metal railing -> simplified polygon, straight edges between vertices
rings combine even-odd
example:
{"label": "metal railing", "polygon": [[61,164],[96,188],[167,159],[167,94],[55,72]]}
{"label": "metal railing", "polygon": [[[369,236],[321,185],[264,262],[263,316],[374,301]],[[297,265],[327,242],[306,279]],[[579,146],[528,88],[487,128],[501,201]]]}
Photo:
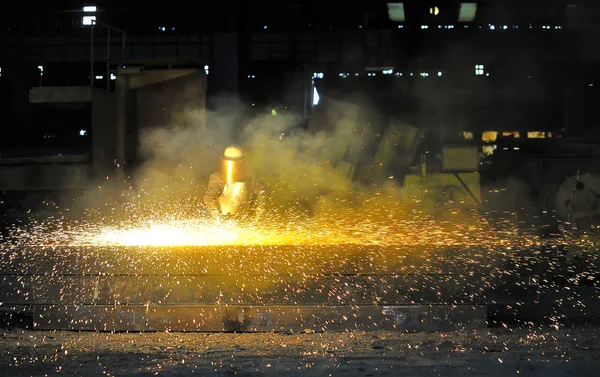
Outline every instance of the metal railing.
{"label": "metal railing", "polygon": [[102,22],[96,20],[92,20],[91,25],[90,48],[90,87],[94,87],[94,81],[95,77],[94,72],[94,64],[95,60],[94,53],[94,31],[96,25],[101,25],[107,29],[107,52],[106,59],[107,91],[110,91],[110,63],[111,55],[110,57],[111,39],[111,30],[113,30],[122,33],[121,60],[124,60],[125,52],[125,46],[127,33],[125,31]]}

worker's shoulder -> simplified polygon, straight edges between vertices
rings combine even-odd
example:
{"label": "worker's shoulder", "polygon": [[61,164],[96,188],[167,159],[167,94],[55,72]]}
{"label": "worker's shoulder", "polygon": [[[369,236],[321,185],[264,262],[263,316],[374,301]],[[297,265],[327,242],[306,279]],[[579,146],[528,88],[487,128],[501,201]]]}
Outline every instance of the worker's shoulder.
{"label": "worker's shoulder", "polygon": [[217,171],[210,174],[209,179],[211,181],[224,181],[224,178],[221,173]]}

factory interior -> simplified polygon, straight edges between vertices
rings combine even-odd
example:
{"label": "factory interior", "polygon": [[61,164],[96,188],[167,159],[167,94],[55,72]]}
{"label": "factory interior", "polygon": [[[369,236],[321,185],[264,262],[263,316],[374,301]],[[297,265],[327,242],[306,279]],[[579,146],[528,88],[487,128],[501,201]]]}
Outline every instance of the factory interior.
{"label": "factory interior", "polygon": [[[599,345],[595,338],[600,312],[600,117],[595,39],[600,7],[586,0],[459,1],[455,0],[356,3],[299,1],[239,1],[195,7],[182,3],[141,6],[101,1],[52,2],[29,9],[16,5],[0,15],[0,267],[0,327],[6,330],[0,353],[18,354],[13,339],[58,337],[78,349],[100,347],[88,337],[140,335],[134,341],[170,355],[160,374],[182,371],[186,353],[178,363],[159,339],[165,334],[214,334],[221,337],[222,357],[238,354],[229,335],[266,337],[290,335],[331,337],[331,343],[355,333],[375,338],[389,354],[406,337],[443,335],[467,343],[481,338],[467,334],[495,334],[511,341],[507,330],[532,341],[532,331],[559,340],[578,330],[591,343],[576,366],[593,374]],[[368,349],[358,356],[371,360],[357,370],[334,363],[320,352],[321,373],[351,371],[368,376],[392,365]],[[34,361],[0,356],[0,365],[14,375],[43,375],[57,366],[33,367]],[[497,373],[533,375],[554,365],[527,367],[532,360],[503,362],[500,352],[492,357]],[[451,360],[443,367],[429,361],[410,373],[473,374],[469,365]],[[295,367],[294,356],[277,356],[288,361],[271,370],[266,361],[250,375],[277,375]],[[125,346],[115,345],[115,375],[136,375],[124,360]],[[197,370],[218,371],[210,356],[190,356]],[[93,371],[68,358],[66,349],[60,360],[70,372]],[[148,375],[159,373],[160,365],[144,368]],[[221,373],[246,372],[231,365]],[[23,339],[30,354],[37,345]],[[564,356],[572,349],[564,339]],[[312,357],[295,344],[302,357]],[[568,373],[563,364],[554,373]]]}

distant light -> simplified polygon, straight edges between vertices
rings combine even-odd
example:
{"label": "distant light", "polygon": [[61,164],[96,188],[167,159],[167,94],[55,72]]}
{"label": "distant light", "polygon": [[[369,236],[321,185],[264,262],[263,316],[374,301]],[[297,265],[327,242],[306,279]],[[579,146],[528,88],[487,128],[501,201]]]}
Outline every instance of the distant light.
{"label": "distant light", "polygon": [[387,4],[388,12],[388,17],[391,21],[398,22],[403,22],[405,21],[405,17],[404,4],[402,3],[389,3]]}
{"label": "distant light", "polygon": [[267,29],[267,25],[264,25],[263,29],[266,30]]}
{"label": "distant light", "polygon": [[401,29],[405,26],[403,25],[398,25],[398,28]]}
{"label": "distant light", "polygon": [[95,78],[99,80],[103,79],[103,76],[99,75],[95,76]]}
{"label": "distant light", "polygon": [[493,25],[489,25],[490,30],[495,30],[495,26]]}
{"label": "distant light", "polygon": [[209,73],[209,65],[205,65],[204,68],[206,75],[210,74]]}
{"label": "distant light", "polygon": [[115,76],[112,72],[110,75],[110,79],[112,80],[116,80],[116,74]]}
{"label": "distant light", "polygon": [[320,96],[318,92],[316,87],[313,87],[313,106],[315,106],[319,104],[320,100]]}
{"label": "distant light", "polygon": [[40,64],[37,68],[41,71],[39,72],[43,72],[44,71],[44,67],[41,65]]}
{"label": "distant light", "polygon": [[440,71],[438,71],[438,76],[442,76],[442,72]]}
{"label": "distant light", "polygon": [[461,22],[471,22],[475,20],[477,9],[477,3],[461,3],[459,11],[459,17],[458,21]]}
{"label": "distant light", "polygon": [[83,9],[84,12],[96,12],[97,8],[96,6],[84,6]]}
{"label": "distant light", "polygon": [[88,25],[93,25],[93,24],[96,20],[96,16],[84,16],[82,19],[82,24],[85,25],[90,26]]}
{"label": "distant light", "polygon": [[324,74],[321,72],[317,72],[313,73],[313,79],[319,78],[317,79],[322,79],[324,78]]}
{"label": "distant light", "polygon": [[505,30],[508,28],[507,25],[504,25],[503,28]]}
{"label": "distant light", "polygon": [[86,136],[87,134],[87,130],[82,129],[79,131],[79,135],[82,136]]}
{"label": "distant light", "polygon": [[272,109],[271,113],[273,116],[277,116],[277,111],[274,109]]}
{"label": "distant light", "polygon": [[435,7],[431,7],[429,11],[430,13],[431,14],[436,16],[439,15],[440,11],[438,7],[437,6]]}

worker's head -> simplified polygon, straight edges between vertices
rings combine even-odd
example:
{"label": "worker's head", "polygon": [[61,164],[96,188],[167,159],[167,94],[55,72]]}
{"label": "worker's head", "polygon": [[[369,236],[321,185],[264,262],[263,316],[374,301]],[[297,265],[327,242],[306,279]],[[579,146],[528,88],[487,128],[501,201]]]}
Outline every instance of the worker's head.
{"label": "worker's head", "polygon": [[245,156],[243,150],[239,146],[233,145],[229,145],[225,150],[221,158],[221,167],[220,169],[226,184],[229,184],[237,182],[242,182],[246,180],[247,168]]}

